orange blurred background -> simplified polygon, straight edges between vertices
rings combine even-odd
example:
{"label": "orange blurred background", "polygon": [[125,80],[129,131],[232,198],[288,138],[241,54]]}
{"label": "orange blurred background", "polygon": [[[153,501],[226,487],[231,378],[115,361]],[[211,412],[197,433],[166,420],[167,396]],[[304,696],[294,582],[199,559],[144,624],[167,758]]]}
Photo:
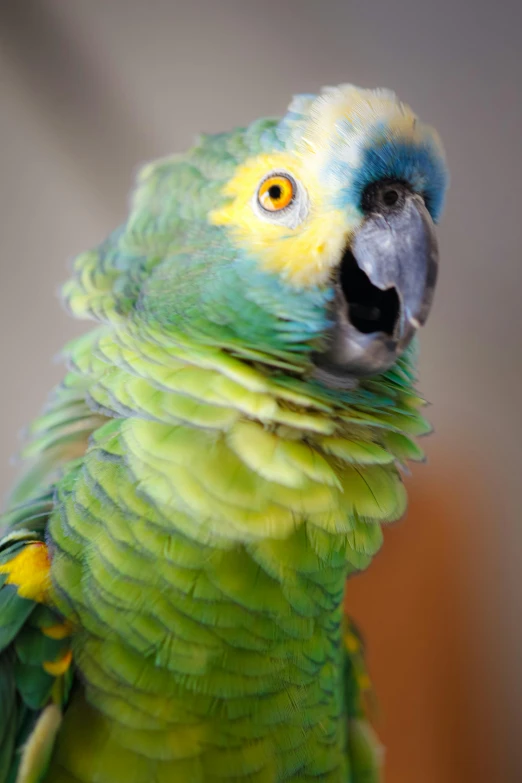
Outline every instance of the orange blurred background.
{"label": "orange blurred background", "polygon": [[349,584],[346,607],[362,626],[366,638],[369,668],[377,699],[375,727],[386,749],[386,783],[481,783],[520,780],[509,756],[506,740],[510,730],[504,704],[514,695],[502,692],[505,675],[504,643],[498,638],[499,626],[488,622],[490,603],[495,597],[489,594],[488,582],[494,578],[492,564],[474,562],[469,559],[469,529],[489,512],[493,517],[495,508],[486,509],[476,498],[477,476],[453,455],[446,460],[443,454],[435,452],[428,466],[417,469],[410,483],[410,503],[407,518],[388,530],[384,547],[369,570]]}
{"label": "orange blurred background", "polygon": [[2,0],[0,7],[0,348],[2,357],[0,491],[4,496],[15,475],[7,460],[18,448],[17,433],[37,413],[47,392],[64,371],[51,361],[65,342],[86,328],[64,314],[54,295],[71,256],[97,243],[124,218],[133,174],[141,162],[185,149],[199,131],[220,131],[264,115],[282,114],[292,94],[347,80],[366,87],[389,86],[439,130],[447,148],[452,184],[440,230],[441,274],[433,313],[422,335],[421,390],[433,404],[428,413],[436,432],[423,443],[430,459],[407,480],[411,501],[407,519],[389,529],[384,548],[369,571],[349,584],[348,603],[363,630],[379,702],[378,730],[387,748],[386,783],[517,783],[522,780],[522,632],[521,417],[522,248],[520,130],[522,126],[521,1],[439,0],[435,2],[372,0],[219,0]]}

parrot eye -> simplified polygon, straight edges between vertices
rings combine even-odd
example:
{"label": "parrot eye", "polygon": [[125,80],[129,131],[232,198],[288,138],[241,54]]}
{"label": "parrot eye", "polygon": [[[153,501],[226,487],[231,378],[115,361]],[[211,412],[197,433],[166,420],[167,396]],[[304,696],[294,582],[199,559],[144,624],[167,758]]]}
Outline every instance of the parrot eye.
{"label": "parrot eye", "polygon": [[267,177],[261,184],[258,191],[258,200],[261,207],[270,212],[275,212],[284,209],[290,205],[295,197],[296,191],[295,181],[287,175],[281,174],[275,174]]}
{"label": "parrot eye", "polygon": [[288,172],[272,172],[263,179],[258,188],[253,204],[255,210],[260,218],[266,221],[285,225],[290,228],[295,228],[305,218],[308,205],[305,191]]}

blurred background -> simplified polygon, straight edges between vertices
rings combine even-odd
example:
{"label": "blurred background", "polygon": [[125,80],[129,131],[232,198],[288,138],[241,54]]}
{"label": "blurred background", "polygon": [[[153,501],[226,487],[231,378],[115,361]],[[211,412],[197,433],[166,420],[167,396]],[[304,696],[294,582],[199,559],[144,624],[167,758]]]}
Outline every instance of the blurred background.
{"label": "blurred background", "polygon": [[412,503],[407,518],[388,531],[386,545],[370,570],[352,582],[347,602],[363,628],[379,702],[377,727],[387,749],[387,783],[511,783],[522,781],[522,594],[521,443],[522,228],[521,199],[522,58],[520,52],[522,9],[518,0],[493,3],[477,0],[422,2],[411,0],[278,0],[186,0],[2,0],[0,7],[0,299],[1,384],[0,492],[5,495],[15,473],[7,460],[19,448],[18,432],[38,411],[50,387],[62,377],[62,366],[51,361],[64,343],[86,327],[70,320],[58,304],[56,293],[73,255],[97,243],[125,217],[128,191],[138,164],[187,147],[198,131],[221,131],[261,116],[282,114],[292,94],[347,80],[366,87],[389,86],[442,133],[453,181],[440,231],[442,266],[434,311],[422,336],[421,390],[434,405],[428,410],[436,432],[425,442],[430,464],[416,468],[408,483]]}

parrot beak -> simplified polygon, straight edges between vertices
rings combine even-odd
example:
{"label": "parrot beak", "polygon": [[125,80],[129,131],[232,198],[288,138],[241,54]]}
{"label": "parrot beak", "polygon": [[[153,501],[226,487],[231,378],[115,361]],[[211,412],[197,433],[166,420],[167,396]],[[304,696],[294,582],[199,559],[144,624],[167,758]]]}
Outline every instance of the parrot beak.
{"label": "parrot beak", "polygon": [[434,224],[422,198],[402,183],[379,183],[379,197],[373,197],[367,216],[344,253],[334,279],[335,292],[330,315],[333,324],[327,335],[326,351],[314,356],[318,379],[329,385],[350,385],[350,379],[378,374],[388,370],[407,347],[418,328],[426,322],[432,302],[437,277],[438,253]]}

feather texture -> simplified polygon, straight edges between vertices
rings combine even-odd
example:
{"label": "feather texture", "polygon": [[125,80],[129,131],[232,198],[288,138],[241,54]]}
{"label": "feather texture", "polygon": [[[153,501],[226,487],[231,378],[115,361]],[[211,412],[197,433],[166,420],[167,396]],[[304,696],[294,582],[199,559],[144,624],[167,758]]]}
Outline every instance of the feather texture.
{"label": "feather texture", "polygon": [[[250,783],[378,781],[380,767],[374,741],[364,719],[365,674],[361,649],[344,635],[343,602],[346,577],[367,566],[382,544],[382,526],[402,516],[406,500],[399,468],[405,460],[423,458],[412,437],[428,431],[414,383],[415,346],[410,347],[388,372],[339,391],[314,380],[313,356],[324,344],[333,292],[330,273],[364,214],[355,206],[363,186],[388,166],[392,176],[423,183],[436,218],[442,197],[444,168],[437,137],[391,94],[346,87],[296,99],[284,120],[263,120],[231,133],[201,137],[190,152],[147,166],[140,175],[128,220],[98,248],[78,257],[63,296],[74,316],[97,320],[98,327],[66,348],[69,372],[34,425],[24,455],[30,464],[11,496],[0,553],[0,783],[147,783],[243,781]],[[282,165],[302,177],[312,209],[302,229],[257,223],[251,201],[259,176]]]}

